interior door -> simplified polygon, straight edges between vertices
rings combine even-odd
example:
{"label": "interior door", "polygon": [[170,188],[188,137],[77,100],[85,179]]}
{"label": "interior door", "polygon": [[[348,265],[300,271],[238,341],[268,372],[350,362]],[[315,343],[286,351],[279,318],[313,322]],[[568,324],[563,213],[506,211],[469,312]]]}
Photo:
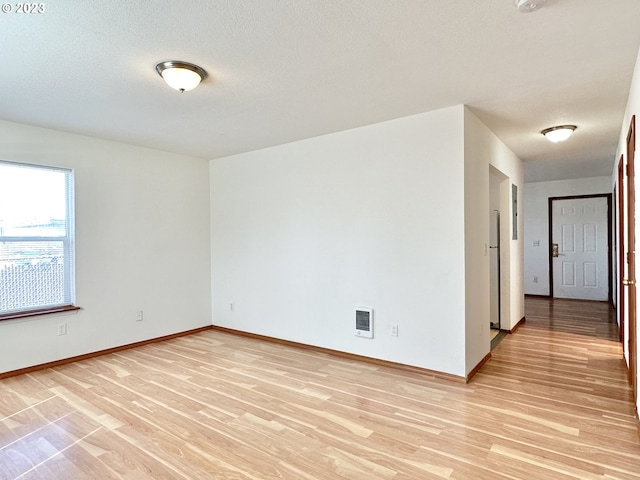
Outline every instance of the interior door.
{"label": "interior door", "polygon": [[605,301],[609,299],[609,281],[608,198],[604,196],[593,196],[562,199],[552,199],[552,251],[553,293],[554,297]]}
{"label": "interior door", "polygon": [[635,173],[634,165],[635,155],[635,116],[633,116],[631,122],[627,139],[627,255],[627,276],[624,281],[627,291],[628,344],[627,344],[629,360],[629,374],[634,396],[634,400],[637,399],[637,381],[636,322],[636,286],[635,253]]}

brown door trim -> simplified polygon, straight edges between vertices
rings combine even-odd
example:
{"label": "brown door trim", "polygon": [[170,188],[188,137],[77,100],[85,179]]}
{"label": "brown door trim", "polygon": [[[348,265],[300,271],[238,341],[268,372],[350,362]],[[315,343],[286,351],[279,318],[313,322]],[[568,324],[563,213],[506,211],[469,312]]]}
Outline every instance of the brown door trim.
{"label": "brown door trim", "polygon": [[627,195],[628,199],[627,204],[627,235],[628,239],[627,244],[627,284],[628,340],[629,378],[633,393],[634,403],[637,401],[637,369],[636,320],[636,270],[635,251],[636,247],[635,228],[635,152],[636,141],[635,122],[635,115],[631,118],[627,140]]}
{"label": "brown door trim", "polygon": [[624,187],[625,175],[624,155],[621,155],[618,165],[618,182],[617,186],[618,204],[618,266],[618,302],[617,307],[620,326],[619,330],[620,342],[624,342],[625,314],[625,296],[624,283],[626,262],[625,261],[625,254],[626,244],[624,232],[625,232],[625,214],[624,205],[626,192]]}
{"label": "brown door trim", "polygon": [[591,198],[607,198],[607,248],[608,294],[608,301],[612,302],[612,260],[611,256],[612,220],[612,194],[588,194],[586,195],[579,195],[555,197],[548,197],[548,250],[549,272],[549,297],[554,298],[553,269],[553,259],[552,255],[553,235],[553,201],[560,200],[582,199]]}

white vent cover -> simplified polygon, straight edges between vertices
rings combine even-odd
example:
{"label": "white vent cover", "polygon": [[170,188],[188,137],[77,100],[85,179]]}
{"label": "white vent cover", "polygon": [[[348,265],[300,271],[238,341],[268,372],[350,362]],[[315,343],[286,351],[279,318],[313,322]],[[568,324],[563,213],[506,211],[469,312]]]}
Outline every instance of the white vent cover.
{"label": "white vent cover", "polygon": [[355,335],[360,337],[367,338],[373,338],[373,309],[366,307],[355,307]]}

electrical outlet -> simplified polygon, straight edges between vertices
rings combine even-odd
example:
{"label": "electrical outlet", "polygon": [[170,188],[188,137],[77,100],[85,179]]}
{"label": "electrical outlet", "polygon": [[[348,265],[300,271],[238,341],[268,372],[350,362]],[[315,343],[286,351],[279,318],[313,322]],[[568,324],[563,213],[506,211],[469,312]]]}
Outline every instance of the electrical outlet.
{"label": "electrical outlet", "polygon": [[138,321],[138,322],[143,320],[143,311],[141,310],[136,312],[136,321]]}
{"label": "electrical outlet", "polygon": [[537,277],[539,276],[533,276],[533,283],[538,283],[539,278]]}
{"label": "electrical outlet", "polygon": [[68,334],[67,333],[67,324],[65,323],[59,323],[57,326],[57,335],[59,336]]}
{"label": "electrical outlet", "polygon": [[398,335],[398,324],[394,324],[396,323],[392,324],[390,330],[391,336],[393,336],[397,337]]}
{"label": "electrical outlet", "polygon": [[233,312],[235,308],[234,305],[234,303],[230,303],[230,311]]}

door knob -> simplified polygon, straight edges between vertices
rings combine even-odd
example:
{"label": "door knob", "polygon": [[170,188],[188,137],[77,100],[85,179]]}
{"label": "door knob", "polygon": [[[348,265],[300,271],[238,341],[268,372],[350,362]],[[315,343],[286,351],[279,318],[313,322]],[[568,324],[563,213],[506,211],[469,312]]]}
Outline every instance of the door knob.
{"label": "door knob", "polygon": [[635,285],[635,280],[623,279],[622,284],[626,286],[631,286]]}

